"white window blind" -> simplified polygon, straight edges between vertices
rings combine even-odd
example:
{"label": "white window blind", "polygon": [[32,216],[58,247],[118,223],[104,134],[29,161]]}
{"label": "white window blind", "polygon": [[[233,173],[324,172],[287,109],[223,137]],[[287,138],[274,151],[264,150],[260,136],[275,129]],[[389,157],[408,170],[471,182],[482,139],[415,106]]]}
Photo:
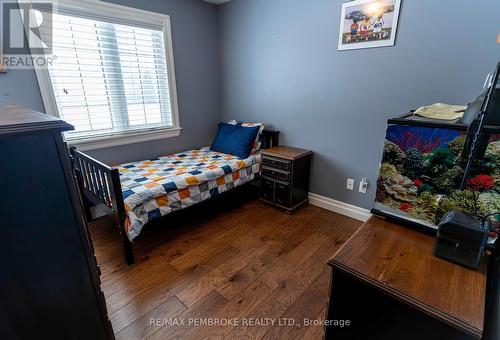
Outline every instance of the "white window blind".
{"label": "white window blind", "polygon": [[75,126],[75,131],[66,132],[66,140],[75,140],[120,135],[173,127],[173,115],[169,89],[169,74],[166,49],[163,29],[132,25],[63,13],[54,13],[53,18],[53,53],[57,59],[48,69],[59,116],[69,123]]}

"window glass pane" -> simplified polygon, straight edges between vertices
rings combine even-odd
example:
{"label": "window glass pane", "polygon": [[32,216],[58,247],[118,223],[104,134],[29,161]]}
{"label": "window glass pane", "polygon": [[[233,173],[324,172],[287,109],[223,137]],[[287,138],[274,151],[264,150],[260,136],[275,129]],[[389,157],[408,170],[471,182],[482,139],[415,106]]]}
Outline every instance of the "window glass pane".
{"label": "window glass pane", "polygon": [[162,31],[101,21],[63,14],[54,14],[54,54],[58,57],[49,70],[60,117],[75,126],[75,131],[67,132],[66,139],[92,137],[96,136],[123,133],[172,126],[172,117],[168,81],[168,74],[163,32]]}

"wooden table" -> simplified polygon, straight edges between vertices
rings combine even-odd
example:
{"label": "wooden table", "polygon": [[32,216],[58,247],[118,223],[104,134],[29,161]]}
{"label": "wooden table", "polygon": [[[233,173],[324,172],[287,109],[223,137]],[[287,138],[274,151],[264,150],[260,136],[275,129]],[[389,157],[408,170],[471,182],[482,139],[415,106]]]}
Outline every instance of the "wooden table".
{"label": "wooden table", "polygon": [[372,217],[349,240],[329,262],[332,269],[332,282],[327,320],[351,320],[351,327],[327,327],[326,338],[345,338],[352,339],[365,337],[391,339],[405,338],[446,339],[480,338],[482,334],[485,294],[486,274],[486,266],[484,262],[479,271],[474,271],[433,256],[434,236],[395,224],[378,217]]}

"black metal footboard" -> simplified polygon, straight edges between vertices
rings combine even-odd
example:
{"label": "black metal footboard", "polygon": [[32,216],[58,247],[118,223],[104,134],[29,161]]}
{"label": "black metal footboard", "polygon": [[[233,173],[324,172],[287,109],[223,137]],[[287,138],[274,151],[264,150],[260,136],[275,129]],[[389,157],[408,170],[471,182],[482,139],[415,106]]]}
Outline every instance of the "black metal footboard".
{"label": "black metal footboard", "polygon": [[124,249],[125,260],[128,265],[134,264],[134,259],[132,245],[127,235],[125,225],[126,215],[122,191],[118,169],[110,167],[103,163],[98,161],[73,147],[70,147],[70,153],[76,178],[82,194],[87,221],[92,220],[90,209],[91,205],[98,205],[102,204],[108,209],[108,215],[114,218],[119,227]]}

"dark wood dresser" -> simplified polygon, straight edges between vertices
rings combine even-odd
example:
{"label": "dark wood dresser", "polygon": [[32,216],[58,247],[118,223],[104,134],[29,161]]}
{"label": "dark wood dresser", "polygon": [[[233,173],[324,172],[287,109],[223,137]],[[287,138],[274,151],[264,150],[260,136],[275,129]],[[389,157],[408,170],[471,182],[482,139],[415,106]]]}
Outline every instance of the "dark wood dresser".
{"label": "dark wood dresser", "polygon": [[73,129],[71,125],[53,117],[15,106],[0,107],[0,190],[2,201],[0,208],[0,236],[2,240],[0,255],[3,264],[0,273],[0,339],[115,339],[108,318],[104,298],[100,288],[99,272],[93,253],[93,248],[84,221],[80,199],[72,172],[66,147],[61,132]]}
{"label": "dark wood dresser", "polygon": [[262,150],[262,170],[261,193],[261,200],[274,205],[290,213],[301,205],[308,201],[310,168],[312,152],[308,150],[301,149],[283,146],[276,146],[268,149]]}
{"label": "dark wood dresser", "polygon": [[350,325],[345,327],[331,326],[326,328],[326,339],[473,339],[482,337],[486,284],[486,262],[483,262],[480,270],[474,271],[434,256],[432,251],[435,237],[373,216],[354,234],[329,262],[332,269],[332,280],[327,320],[350,320]]}

